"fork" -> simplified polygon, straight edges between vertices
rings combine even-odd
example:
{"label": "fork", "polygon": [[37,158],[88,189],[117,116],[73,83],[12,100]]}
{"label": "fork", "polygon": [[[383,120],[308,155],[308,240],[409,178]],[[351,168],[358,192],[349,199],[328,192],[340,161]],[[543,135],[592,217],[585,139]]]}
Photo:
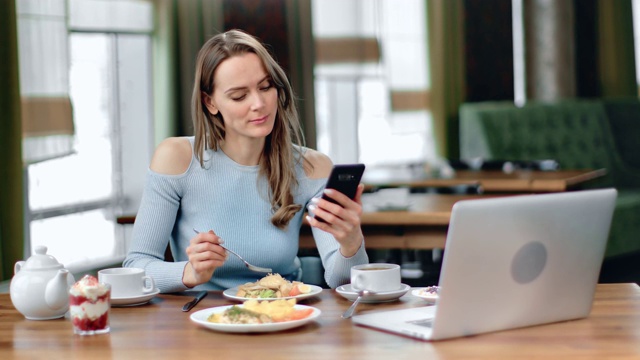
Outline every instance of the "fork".
{"label": "fork", "polygon": [[[233,251],[221,245],[218,245],[227,251],[231,253],[241,260],[246,266],[249,270],[257,272],[271,273],[273,269],[269,268],[259,267],[260,266],[253,265],[248,262],[243,258],[239,255]],[[193,231],[197,234],[201,233],[200,232],[194,228]]]}

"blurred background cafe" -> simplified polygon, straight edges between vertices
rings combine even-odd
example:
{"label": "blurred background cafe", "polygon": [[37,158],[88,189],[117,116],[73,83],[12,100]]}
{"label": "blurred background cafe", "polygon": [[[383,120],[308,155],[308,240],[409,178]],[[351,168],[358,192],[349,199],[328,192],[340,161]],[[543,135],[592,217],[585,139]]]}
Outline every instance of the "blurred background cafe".
{"label": "blurred background cafe", "polygon": [[[461,198],[575,190],[612,186],[620,190],[600,282],[640,282],[640,111],[639,95],[640,0],[40,0],[4,0],[0,2],[0,281],[7,292],[15,261],[28,258],[37,245],[46,245],[49,253],[77,275],[121,263],[127,251],[149,161],[156,145],[165,137],[193,135],[189,105],[196,52],[211,35],[234,28],[243,29],[265,41],[288,74],[297,95],[307,145],[328,154],[335,163],[364,163],[367,167],[363,181],[367,187],[363,224],[371,261],[391,261],[403,265],[403,282],[417,286],[437,283],[450,207]],[[302,228],[300,257],[314,259],[314,249]]]}

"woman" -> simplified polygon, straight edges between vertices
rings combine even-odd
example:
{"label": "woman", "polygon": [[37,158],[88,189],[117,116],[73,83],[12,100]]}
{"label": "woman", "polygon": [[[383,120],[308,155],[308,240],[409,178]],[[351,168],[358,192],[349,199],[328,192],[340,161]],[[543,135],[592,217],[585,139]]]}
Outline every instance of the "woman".
{"label": "woman", "polygon": [[[133,242],[123,266],[144,268],[162,292],[173,292],[193,288],[221,290],[257,280],[266,275],[249,271],[236,257],[228,257],[221,244],[243,256],[249,263],[268,268],[292,281],[300,276],[300,266],[297,257],[299,233],[305,206],[312,212],[324,219],[326,224],[307,216],[325,269],[325,280],[332,289],[349,281],[351,266],[368,262],[360,223],[362,184],[354,201],[334,190],[326,189],[325,193],[340,205],[319,199],[333,164],[328,157],[301,145],[301,132],[292,89],[284,72],[258,40],[236,29],[211,38],[201,49],[197,58],[192,104],[195,137],[168,138],[158,146],[152,158],[147,182],[133,231]],[[164,252],[169,242],[175,262],[164,262]]]}

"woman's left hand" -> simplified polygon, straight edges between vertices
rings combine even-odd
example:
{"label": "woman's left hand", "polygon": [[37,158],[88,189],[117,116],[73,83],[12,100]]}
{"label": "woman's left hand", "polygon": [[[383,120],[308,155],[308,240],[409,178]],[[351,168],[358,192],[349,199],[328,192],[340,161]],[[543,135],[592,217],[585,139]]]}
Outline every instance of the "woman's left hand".
{"label": "woman's left hand", "polygon": [[340,244],[340,250],[343,256],[350,257],[356,254],[363,241],[363,235],[361,227],[362,204],[361,198],[364,188],[364,184],[359,184],[356,194],[353,200],[336,190],[332,189],[325,189],[323,194],[339,203],[336,204],[321,198],[314,198],[309,206],[309,212],[326,221],[322,222],[311,216],[307,216],[307,220],[311,226],[320,229],[333,235]]}

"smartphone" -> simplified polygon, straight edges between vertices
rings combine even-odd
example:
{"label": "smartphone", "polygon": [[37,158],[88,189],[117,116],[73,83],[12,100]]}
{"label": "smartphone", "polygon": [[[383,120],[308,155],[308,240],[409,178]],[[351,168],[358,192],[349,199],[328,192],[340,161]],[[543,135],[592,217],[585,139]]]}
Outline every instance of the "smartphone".
{"label": "smartphone", "polygon": [[[358,185],[359,185],[365,169],[365,164],[339,164],[334,166],[324,188],[328,188],[336,190],[342,193],[351,199],[354,199],[356,194]],[[322,198],[331,202],[335,203],[337,202],[323,194]],[[319,217],[315,217],[320,221],[325,221]]]}

